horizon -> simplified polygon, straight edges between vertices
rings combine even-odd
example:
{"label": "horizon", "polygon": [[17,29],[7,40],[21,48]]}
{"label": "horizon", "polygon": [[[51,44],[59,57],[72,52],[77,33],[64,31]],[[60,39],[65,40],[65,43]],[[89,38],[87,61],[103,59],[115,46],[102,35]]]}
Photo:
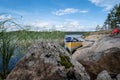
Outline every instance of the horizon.
{"label": "horizon", "polygon": [[[24,0],[0,0],[0,13],[6,13],[1,15],[0,14],[0,19],[14,18],[16,22],[22,25],[23,26],[29,26],[30,29],[34,31],[69,31],[73,32],[76,31],[95,31],[96,26],[98,25],[102,26],[108,14],[115,4],[120,3],[120,1],[118,0],[105,0],[107,1],[101,0],[73,0],[75,1],[69,0],[31,0],[30,1]],[[18,30],[14,27],[10,28],[10,31]]]}

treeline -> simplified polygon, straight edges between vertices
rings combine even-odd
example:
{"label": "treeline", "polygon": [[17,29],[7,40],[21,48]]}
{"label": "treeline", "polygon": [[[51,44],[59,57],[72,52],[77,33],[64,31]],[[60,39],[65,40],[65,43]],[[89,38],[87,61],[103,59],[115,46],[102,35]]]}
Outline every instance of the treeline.
{"label": "treeline", "polygon": [[120,3],[118,4],[116,4],[108,14],[106,19],[102,27],[101,27],[98,25],[97,24],[96,30],[106,30],[113,29],[119,27],[120,27]]}

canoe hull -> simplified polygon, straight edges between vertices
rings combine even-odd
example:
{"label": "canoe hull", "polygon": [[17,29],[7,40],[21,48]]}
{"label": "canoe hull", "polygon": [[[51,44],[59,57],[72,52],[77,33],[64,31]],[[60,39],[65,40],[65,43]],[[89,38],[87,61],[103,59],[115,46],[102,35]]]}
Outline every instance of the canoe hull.
{"label": "canoe hull", "polygon": [[68,52],[72,52],[79,47],[83,46],[82,45],[82,41],[78,41],[80,42],[67,42],[65,43],[66,49],[67,49],[70,51]]}

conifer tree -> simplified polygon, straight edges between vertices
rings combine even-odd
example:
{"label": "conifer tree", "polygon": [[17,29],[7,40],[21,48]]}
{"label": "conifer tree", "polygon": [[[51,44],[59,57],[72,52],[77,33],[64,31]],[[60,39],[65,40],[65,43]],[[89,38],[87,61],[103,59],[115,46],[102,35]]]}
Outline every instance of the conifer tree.
{"label": "conifer tree", "polygon": [[104,23],[104,27],[103,25],[104,29],[113,29],[117,27],[120,27],[120,4],[116,4],[110,12],[109,14],[108,12],[107,18]]}

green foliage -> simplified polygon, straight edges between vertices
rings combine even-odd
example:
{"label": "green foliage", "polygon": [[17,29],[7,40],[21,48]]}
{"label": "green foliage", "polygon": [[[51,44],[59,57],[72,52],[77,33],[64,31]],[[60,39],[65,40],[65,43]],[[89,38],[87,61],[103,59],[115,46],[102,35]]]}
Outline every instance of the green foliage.
{"label": "green foliage", "polygon": [[0,80],[4,80],[1,78],[0,76]]}
{"label": "green foliage", "polygon": [[[8,27],[12,27],[13,24],[17,26],[15,22],[14,23],[12,19],[4,19],[2,20],[1,18],[0,23],[0,56],[2,59],[2,64],[3,70],[0,74],[1,78],[4,79],[6,78],[9,72],[8,70],[9,62],[13,55],[15,50],[18,46],[20,47],[19,43],[21,40],[21,38],[23,38],[22,41],[26,42],[25,41],[27,35],[23,35],[23,32],[18,34],[17,32],[15,35],[11,35],[10,32],[6,31],[8,30]],[[24,36],[25,38],[22,37]]]}
{"label": "green foliage", "polygon": [[[17,31],[13,31],[9,32],[7,31],[9,27],[13,27],[11,26],[14,25],[18,27],[22,27],[21,26],[16,24],[13,20],[14,19],[10,19],[2,20],[1,18],[0,23],[0,55],[2,59],[2,62],[3,72],[0,73],[1,78],[4,79],[6,78],[9,72],[8,70],[9,62],[13,55],[16,48],[21,46],[22,48],[23,50],[24,48],[23,52],[25,51],[30,44],[35,42],[46,40],[57,40],[55,39],[62,41],[60,40],[64,40],[64,34],[65,36],[64,32],[55,31],[53,32],[39,32],[29,31],[23,28],[22,30]],[[10,25],[11,23],[12,25]]]}
{"label": "green foliage", "polygon": [[12,20],[9,19],[8,20],[4,20],[0,22],[0,55],[2,58],[3,68],[3,72],[2,77],[5,78],[6,78],[6,77],[8,73],[8,65],[11,58],[14,52],[14,49],[16,44],[14,43],[17,41],[13,41],[14,39],[9,36],[10,35],[6,33],[7,28],[6,27],[5,25]]}
{"label": "green foliage", "polygon": [[99,25],[96,26],[96,31],[100,31],[101,30],[101,26]]}
{"label": "green foliage", "polygon": [[[14,31],[14,32],[9,32],[9,34],[14,35],[18,34],[19,35],[19,33],[21,34],[22,33],[24,34],[24,36],[21,37],[21,40],[23,40],[25,38],[31,40],[31,39],[34,39],[34,40],[41,39],[41,40],[55,40],[55,39],[64,39],[65,33],[64,32],[60,32],[60,31],[47,32],[47,31],[44,31],[44,32],[36,32],[36,31],[24,31],[23,29],[22,31]],[[28,36],[28,37],[25,37]],[[25,35],[27,35],[25,36]]]}
{"label": "green foliage", "polygon": [[32,43],[44,41],[55,41],[59,42],[60,45],[64,46],[64,40],[65,32],[56,31],[50,32],[45,31],[43,32],[30,31],[22,30],[18,30],[20,31],[16,31],[8,32],[9,35],[13,36],[17,36],[21,35],[21,37],[19,37],[19,39],[18,43],[21,43],[19,45],[23,44],[21,45],[25,46],[23,45],[28,46]]}
{"label": "green foliage", "polygon": [[70,58],[69,57],[62,54],[61,53],[60,58],[61,59],[60,64],[63,66],[65,66],[65,68],[69,68],[73,66],[71,62],[70,63]]}
{"label": "green foliage", "polygon": [[90,35],[90,33],[88,32],[84,33],[83,34],[83,38],[84,38]]}
{"label": "green foliage", "polygon": [[104,26],[103,25],[104,29],[113,29],[117,27],[120,27],[120,4],[116,4],[110,12],[110,14],[109,12],[106,20],[105,19]]}

